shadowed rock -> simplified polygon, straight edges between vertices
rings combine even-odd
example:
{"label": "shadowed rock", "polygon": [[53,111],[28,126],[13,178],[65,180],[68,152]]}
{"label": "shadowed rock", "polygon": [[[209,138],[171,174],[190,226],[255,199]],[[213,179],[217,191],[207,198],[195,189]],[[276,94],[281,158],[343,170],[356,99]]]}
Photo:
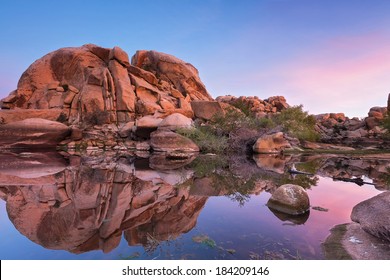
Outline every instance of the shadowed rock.
{"label": "shadowed rock", "polygon": [[35,118],[33,119],[27,119],[3,125],[0,125],[0,145],[10,148],[19,147],[28,147],[32,146],[37,147],[54,147],[61,141],[71,134],[71,129],[67,126],[61,123],[42,119]]}
{"label": "shadowed rock", "polygon": [[351,215],[351,219],[361,225],[362,229],[376,237],[390,242],[390,219],[389,215],[390,209],[390,191],[387,191],[367,200],[361,202],[354,207]]}
{"label": "shadowed rock", "polygon": [[278,153],[282,151],[287,148],[291,148],[291,146],[289,142],[284,138],[284,134],[282,132],[278,132],[273,134],[260,137],[253,146],[253,149],[254,153]]}
{"label": "shadowed rock", "polygon": [[157,130],[151,134],[151,138],[150,143],[151,146],[154,151],[163,152],[183,152],[190,153],[199,152],[199,147],[191,140],[185,137],[171,131],[167,130]]}

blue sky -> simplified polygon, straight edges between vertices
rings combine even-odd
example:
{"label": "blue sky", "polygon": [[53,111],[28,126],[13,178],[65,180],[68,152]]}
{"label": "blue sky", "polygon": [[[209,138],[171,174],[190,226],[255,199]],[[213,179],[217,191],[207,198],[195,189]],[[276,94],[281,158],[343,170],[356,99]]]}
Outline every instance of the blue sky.
{"label": "blue sky", "polygon": [[284,95],[290,105],[301,105],[311,113],[344,112],[349,116],[366,116],[370,106],[385,106],[390,86],[390,1],[372,0],[363,1],[355,0],[244,0],[237,1],[225,0],[103,1],[98,0],[38,1],[0,0],[2,15],[0,19],[0,97],[4,97],[15,88],[19,77],[32,62],[49,52],[62,47],[75,46],[92,43],[105,47],[121,46],[131,56],[138,49],[151,49],[171,54],[193,64],[199,71],[202,80],[213,97],[228,94],[237,95],[256,95],[263,99],[275,95]]}

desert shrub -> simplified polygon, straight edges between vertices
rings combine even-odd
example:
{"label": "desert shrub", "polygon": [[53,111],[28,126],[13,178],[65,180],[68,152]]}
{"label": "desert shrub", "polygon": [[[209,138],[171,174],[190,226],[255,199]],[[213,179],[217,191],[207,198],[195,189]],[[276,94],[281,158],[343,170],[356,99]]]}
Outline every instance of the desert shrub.
{"label": "desert shrub", "polygon": [[382,122],[381,126],[387,130],[387,134],[390,134],[390,114],[386,114],[386,115]]}
{"label": "desert shrub", "polygon": [[195,128],[187,129],[181,129],[177,132],[193,141],[198,145],[202,152],[220,154],[225,152],[230,153],[240,153],[248,151],[248,145],[251,146],[264,131],[270,127],[274,127],[274,123],[271,119],[265,118],[259,118],[247,116],[235,110],[228,110],[223,114],[216,114],[207,124],[201,123],[195,123]]}
{"label": "desert shrub", "polygon": [[230,104],[238,109],[247,116],[253,116],[253,113],[251,112],[249,104],[245,103],[243,100],[239,99],[238,99],[232,103],[233,104]]}
{"label": "desert shrub", "polygon": [[190,139],[195,142],[203,153],[213,153],[220,154],[224,152],[228,147],[227,142],[227,138],[223,136],[219,136],[215,134],[211,131],[209,127],[205,126],[201,126],[196,128],[182,128],[176,132]]}
{"label": "desert shrub", "polygon": [[234,110],[228,110],[223,114],[216,114],[210,121],[209,126],[213,129],[215,134],[228,136],[232,133],[234,133],[239,130],[243,129],[262,130],[267,128],[271,128],[275,126],[274,122],[268,118],[257,118],[254,116],[250,116],[244,115]]}
{"label": "desert shrub", "polygon": [[278,114],[273,117],[273,121],[278,125],[280,125],[283,127],[283,131],[290,135],[299,139],[300,140],[314,141],[318,141],[319,135],[315,130],[316,120],[314,116],[309,114],[305,111],[303,111],[303,105],[295,106],[283,110]]}

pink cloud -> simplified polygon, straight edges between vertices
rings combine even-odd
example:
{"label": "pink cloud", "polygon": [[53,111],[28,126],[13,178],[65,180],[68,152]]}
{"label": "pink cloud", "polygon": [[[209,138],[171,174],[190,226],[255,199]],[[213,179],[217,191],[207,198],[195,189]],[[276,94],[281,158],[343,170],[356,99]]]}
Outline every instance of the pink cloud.
{"label": "pink cloud", "polygon": [[299,101],[315,113],[345,111],[348,115],[357,116],[355,115],[365,116],[371,106],[385,106],[387,94],[390,90],[390,54],[389,49],[390,39],[376,34],[368,34],[364,36],[354,37],[334,38],[330,41],[300,55],[295,59],[277,67],[274,71],[280,71],[284,79],[281,89],[291,96],[288,100]]}

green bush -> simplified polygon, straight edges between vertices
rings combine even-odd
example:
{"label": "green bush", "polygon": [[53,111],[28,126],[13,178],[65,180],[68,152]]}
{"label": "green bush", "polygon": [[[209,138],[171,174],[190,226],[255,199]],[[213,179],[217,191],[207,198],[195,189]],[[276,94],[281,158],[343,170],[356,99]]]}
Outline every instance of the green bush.
{"label": "green bush", "polygon": [[384,119],[383,118],[382,127],[386,129],[387,129],[387,134],[390,134],[390,115],[388,114],[387,113]]}
{"label": "green bush", "polygon": [[300,106],[295,106],[285,109],[279,114],[274,116],[273,120],[277,125],[281,125],[283,127],[283,131],[290,135],[299,139],[300,140],[315,141],[319,141],[319,134],[315,130],[316,120],[314,116],[309,114],[305,111],[303,111],[303,105],[298,105]]}
{"label": "green bush", "polygon": [[232,133],[234,133],[242,129],[250,129],[259,131],[267,128],[271,128],[275,126],[274,122],[268,118],[257,118],[253,116],[244,115],[238,111],[232,110],[228,110],[223,114],[218,114],[213,117],[210,121],[209,125],[213,131],[217,135],[223,135],[228,136]]}
{"label": "green bush", "polygon": [[194,141],[198,146],[203,153],[211,153],[222,154],[226,150],[228,146],[226,137],[216,135],[211,131],[209,127],[205,126],[201,127],[193,128],[180,129],[176,132]]}
{"label": "green bush", "polygon": [[242,113],[249,117],[252,116],[253,116],[253,114],[250,109],[250,106],[242,100],[241,99],[237,99],[232,105],[233,106],[240,110]]}
{"label": "green bush", "polygon": [[315,129],[316,119],[312,116],[302,110],[302,106],[296,106],[284,110],[280,113],[270,118],[266,117],[262,118],[258,118],[252,115],[247,115],[237,110],[228,110],[223,114],[217,114],[208,123],[196,123],[195,128],[178,130],[178,133],[193,140],[199,147],[202,152],[207,153],[214,153],[218,154],[227,153],[246,153],[248,149],[259,137],[270,129],[279,126],[286,133],[301,140],[316,141],[320,138]]}

